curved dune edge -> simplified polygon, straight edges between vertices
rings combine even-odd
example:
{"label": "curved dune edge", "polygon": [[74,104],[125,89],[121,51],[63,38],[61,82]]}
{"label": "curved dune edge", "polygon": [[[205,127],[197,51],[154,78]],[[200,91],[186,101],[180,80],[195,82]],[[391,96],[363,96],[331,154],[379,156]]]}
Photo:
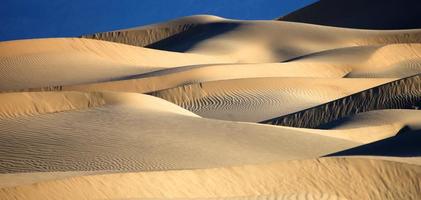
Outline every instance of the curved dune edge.
{"label": "curved dune edge", "polygon": [[313,160],[300,160],[261,165],[254,165],[209,169],[138,173],[123,173],[76,177],[53,181],[41,182],[36,184],[4,188],[0,188],[0,197],[7,199],[113,199],[138,198],[218,198],[241,197],[266,195],[271,196],[295,195],[324,196],[334,196],[346,199],[417,199],[421,197],[421,181],[420,176],[421,170],[420,166],[396,162],[363,158],[321,158]]}
{"label": "curved dune edge", "polygon": [[0,119],[14,118],[18,117],[29,116],[68,111],[74,111],[110,105],[129,105],[135,107],[149,107],[151,111],[171,112],[189,116],[198,117],[198,116],[190,112],[168,102],[163,101],[157,98],[145,96],[139,96],[138,94],[106,92],[88,92],[67,91],[63,92],[33,92],[11,93],[0,93]]}
{"label": "curved dune edge", "polygon": [[[404,129],[415,130],[421,130],[421,111],[417,110],[395,109],[389,109],[387,110],[374,110],[360,113],[344,118],[337,122],[332,122],[335,124],[325,130],[321,129],[299,128],[298,129],[309,133],[325,135],[326,136],[339,138],[366,144],[394,136],[398,133],[408,131]],[[288,128],[296,130],[297,128],[291,127],[282,127],[284,128]]]}
{"label": "curved dune edge", "polygon": [[236,64],[202,65],[182,67],[157,71],[137,76],[129,77],[125,80],[110,81],[106,82],[55,87],[24,89],[28,91],[69,91],[73,90],[80,91],[104,91],[127,92],[149,93],[151,92],[173,88],[189,84],[223,80],[266,77],[297,77],[338,78],[346,76],[349,71],[335,66],[317,65],[309,65],[297,63],[255,63],[250,64]]}
{"label": "curved dune edge", "polygon": [[335,49],[319,52],[301,57],[285,63],[274,63],[210,64],[191,65],[159,70],[151,72],[125,76],[123,80],[101,81],[95,83],[70,85],[64,84],[38,88],[27,88],[7,91],[21,92],[24,91],[61,91],[65,90],[90,91],[116,91],[145,93],[172,88],[193,83],[245,78],[272,77],[294,77],[339,78],[343,77],[354,78],[402,78],[418,74],[421,70],[421,45],[412,43],[406,44],[395,44],[375,46],[363,46]]}
{"label": "curved dune edge", "polygon": [[354,79],[332,78],[289,78],[268,77],[264,78],[255,78],[215,81],[193,84],[150,93],[151,95],[159,97],[174,103],[203,117],[226,120],[237,121],[258,122],[279,115],[279,113],[288,114],[328,102],[372,87],[392,81],[393,79]]}
{"label": "curved dune edge", "polygon": [[362,112],[366,112],[372,110],[387,109],[410,108],[421,101],[421,75],[417,75],[405,78],[404,78],[359,92],[315,107],[260,122],[270,124],[296,127],[311,128],[319,127],[319,126],[347,116]]}
{"label": "curved dune edge", "polygon": [[[275,62],[284,61],[308,54],[326,50],[333,49],[356,46],[381,45],[395,43],[417,43],[421,41],[421,33],[419,29],[389,31],[349,29],[279,21],[248,21],[234,20],[218,18],[217,20],[212,20],[193,26],[189,26],[187,30],[182,31],[165,38],[162,37],[154,43],[149,44],[148,47],[162,50],[184,52],[193,52],[208,55],[228,56],[241,62]],[[121,42],[126,44],[143,46],[142,38],[143,32],[138,32],[131,30],[114,33],[99,33],[96,38],[109,41]],[[158,28],[148,30],[154,35],[168,35],[167,30],[161,30]],[[170,24],[163,23],[155,26],[171,27],[170,29],[180,30],[179,25]],[[195,19],[195,16],[190,16],[189,20]],[[259,37],[259,35],[265,35],[265,37]],[[199,16],[197,21],[201,21]],[[185,19],[179,19],[180,22]]]}
{"label": "curved dune edge", "polygon": [[[123,95],[119,93],[110,95],[103,93],[106,106],[32,116],[23,116],[11,118],[0,119],[0,160],[5,161],[0,163],[0,173],[38,172],[61,171],[102,171],[106,170],[121,171],[149,171],[179,169],[191,169],[217,167],[287,160],[311,158],[326,155],[361,145],[361,143],[330,137],[307,133],[303,131],[286,129],[281,127],[250,123],[233,122],[201,118],[177,106],[159,98],[140,94],[129,94]],[[314,149],[314,145],[321,148]]]}
{"label": "curved dune edge", "polygon": [[185,53],[168,52],[97,40],[76,38],[50,38],[46,39],[37,39],[0,42],[0,91],[20,90],[30,88],[53,87],[58,87],[65,85],[93,83],[114,80],[120,80],[126,77],[174,67],[203,64],[232,63],[237,61],[221,56],[218,57]]}
{"label": "curved dune edge", "polygon": [[[200,54],[209,55],[228,56],[241,62],[253,63],[272,62],[277,62],[284,61],[312,53],[333,49],[348,47],[359,46],[382,45],[396,43],[420,43],[421,33],[419,29],[409,30],[400,30],[390,31],[347,29],[314,25],[289,22],[271,21],[247,21],[223,19],[219,19],[216,21],[212,21],[191,27],[187,30],[174,35],[151,44],[147,46],[156,49],[181,52],[192,52]],[[121,41],[126,44],[137,45],[141,39],[132,31],[123,32],[116,34],[106,34],[98,39],[113,41]],[[156,35],[165,34],[165,32],[155,28]],[[161,26],[171,26],[164,23]]]}
{"label": "curved dune edge", "polygon": [[418,43],[402,43],[398,44],[393,44],[369,46],[362,46],[342,48],[323,51],[303,56],[295,59],[288,63],[299,63],[303,65],[325,65],[342,68],[347,68],[349,72],[346,77],[351,77],[360,78],[365,77],[380,78],[393,77],[402,78],[415,75],[421,72],[421,45]]}
{"label": "curved dune edge", "polygon": [[181,18],[161,23],[137,27],[132,28],[128,29],[97,33],[93,34],[82,35],[81,38],[85,38],[101,40],[114,42],[144,47],[156,42],[181,33],[189,30],[193,27],[206,23],[220,21],[222,18],[216,16],[206,15],[195,15]]}

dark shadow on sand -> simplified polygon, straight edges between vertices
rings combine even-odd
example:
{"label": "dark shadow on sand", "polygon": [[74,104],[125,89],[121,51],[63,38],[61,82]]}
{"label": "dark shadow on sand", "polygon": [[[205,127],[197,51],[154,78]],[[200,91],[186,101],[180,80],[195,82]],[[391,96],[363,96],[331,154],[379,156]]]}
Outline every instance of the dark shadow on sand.
{"label": "dark shadow on sand", "polygon": [[327,155],[327,157],[332,156],[349,156],[353,155],[376,156],[383,156],[406,157],[410,157],[421,156],[421,130],[411,130],[407,127],[404,127],[396,136],[378,141],[342,151]]}
{"label": "dark shadow on sand", "polygon": [[145,47],[156,49],[179,52],[184,52],[190,49],[200,42],[205,41],[205,40],[230,31],[241,25],[235,22],[213,22],[215,23],[204,24],[195,26],[190,29],[167,38],[151,44]]}

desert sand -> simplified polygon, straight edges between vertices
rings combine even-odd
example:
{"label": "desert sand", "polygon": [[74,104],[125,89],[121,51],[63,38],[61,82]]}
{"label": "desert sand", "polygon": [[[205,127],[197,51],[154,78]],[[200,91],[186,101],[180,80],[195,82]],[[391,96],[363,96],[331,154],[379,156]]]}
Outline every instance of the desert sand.
{"label": "desert sand", "polygon": [[421,110],[421,29],[383,30],[367,30],[270,20],[241,21],[212,16],[201,15],[187,17],[157,24],[103,33],[95,33],[77,38],[53,38],[21,40],[0,42],[0,199],[115,199],[342,199],[421,199]]}

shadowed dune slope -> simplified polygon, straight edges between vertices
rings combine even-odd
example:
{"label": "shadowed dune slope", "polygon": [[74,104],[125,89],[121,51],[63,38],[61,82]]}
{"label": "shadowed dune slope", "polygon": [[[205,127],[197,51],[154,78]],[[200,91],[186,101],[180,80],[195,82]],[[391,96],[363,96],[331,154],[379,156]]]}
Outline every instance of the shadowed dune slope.
{"label": "shadowed dune slope", "polygon": [[421,75],[416,75],[410,77],[404,78],[372,88],[329,102],[318,106],[268,120],[263,121],[260,123],[298,127],[314,128],[333,121],[361,112],[366,112],[372,110],[396,108],[394,109],[411,108],[418,106],[421,101]]}
{"label": "shadowed dune slope", "polygon": [[4,188],[0,188],[0,195],[5,199],[70,199],[218,199],[380,199],[420,199],[421,183],[419,177],[421,166],[375,159],[357,158],[323,158],[313,160],[291,161],[260,165],[249,165],[245,166],[198,170],[192,170],[113,174],[76,177],[21,186]]}
{"label": "shadowed dune slope", "polygon": [[197,15],[177,19],[163,23],[137,27],[133,28],[108,32],[97,33],[89,35],[84,35],[80,37],[86,38],[102,40],[115,42],[137,46],[143,47],[167,38],[181,33],[187,31],[193,27],[206,23],[214,22],[222,19],[216,16],[206,15]]}
{"label": "shadowed dune slope", "polygon": [[[158,49],[182,52],[191,52],[209,55],[221,55],[228,56],[241,62],[255,63],[258,62],[277,62],[291,59],[308,54],[331,49],[365,45],[381,45],[395,43],[415,43],[420,42],[421,34],[420,30],[378,31],[346,29],[288,22],[272,21],[243,21],[218,18],[217,20],[208,22],[192,27],[185,31],[174,35],[151,44],[147,47]],[[119,41],[124,40],[125,44],[135,45],[139,43],[135,32],[131,34],[114,34],[99,38],[110,41]],[[171,26],[171,23],[166,25],[165,23],[158,26]]]}
{"label": "shadowed dune slope", "polygon": [[[11,118],[0,119],[0,173],[32,172],[111,170],[116,171],[186,169],[215,167],[308,158],[312,158],[336,152],[357,146],[361,143],[348,140],[279,127],[255,124],[214,120],[201,118],[175,105],[158,98],[140,94],[128,93],[101,93],[106,103],[104,106],[46,114],[36,114],[15,116]],[[49,104],[61,104],[54,98],[50,98],[49,93],[27,93],[28,96],[35,96]],[[20,107],[28,106],[26,101]],[[322,147],[315,150],[314,146]]]}
{"label": "shadowed dune slope", "polygon": [[419,12],[421,8],[421,3],[417,0],[390,0],[386,1],[380,0],[372,0],[368,1],[364,0],[344,0],[340,1],[334,0],[320,0],[320,1],[305,7],[279,18],[278,20],[295,22],[299,22],[323,25],[339,27],[370,29],[408,29],[421,28],[421,16]]}
{"label": "shadowed dune slope", "polygon": [[153,95],[164,99],[174,103],[203,117],[228,120],[241,121],[257,122],[272,118],[279,115],[280,113],[287,114],[295,112],[331,101],[393,80],[394,79],[367,79],[317,78],[251,78],[244,79],[217,81],[188,85],[161,91],[150,93]]}
{"label": "shadowed dune slope", "polygon": [[121,79],[125,77],[173,67],[190,65],[233,62],[227,58],[190,54],[185,54],[155,50],[116,43],[96,40],[72,38],[51,38],[49,39],[41,39],[0,42],[0,90],[12,90],[41,87],[88,83]]}

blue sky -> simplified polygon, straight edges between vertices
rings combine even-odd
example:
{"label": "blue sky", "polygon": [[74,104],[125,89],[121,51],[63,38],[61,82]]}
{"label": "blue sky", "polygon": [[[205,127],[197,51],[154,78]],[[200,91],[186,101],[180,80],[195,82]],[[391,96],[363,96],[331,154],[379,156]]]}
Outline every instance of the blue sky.
{"label": "blue sky", "polygon": [[315,2],[315,0],[0,0],[0,41],[19,39],[50,37],[65,37],[78,36],[83,34],[107,31],[160,22],[179,17],[200,14],[209,14],[216,15],[228,18],[241,19],[273,19],[309,4]]}

